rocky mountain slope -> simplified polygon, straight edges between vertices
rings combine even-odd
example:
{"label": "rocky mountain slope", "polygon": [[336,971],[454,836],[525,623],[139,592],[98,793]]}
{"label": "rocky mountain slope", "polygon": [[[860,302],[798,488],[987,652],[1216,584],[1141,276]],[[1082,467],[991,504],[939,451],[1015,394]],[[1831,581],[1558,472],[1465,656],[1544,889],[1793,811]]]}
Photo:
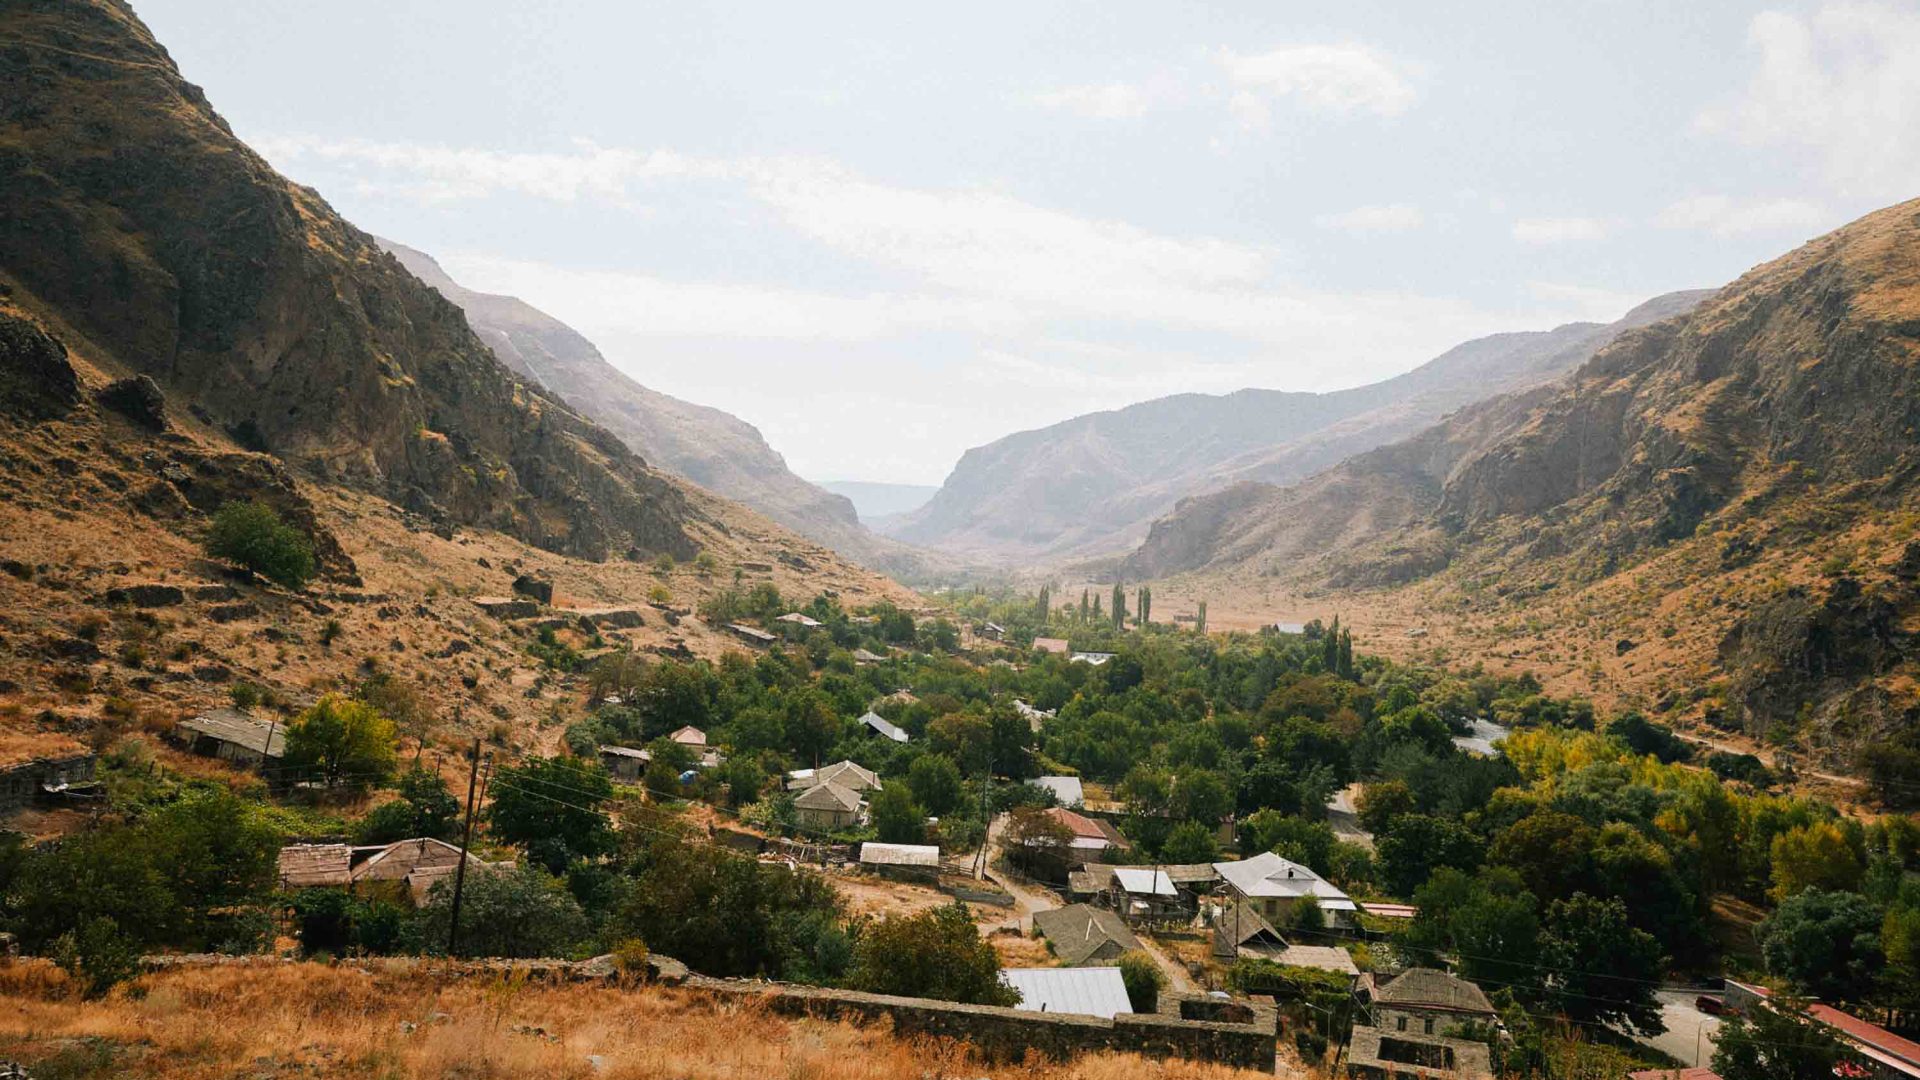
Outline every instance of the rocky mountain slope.
{"label": "rocky mountain slope", "polygon": [[1920,543],[1920,200],[1884,209],[1751,271],[1688,314],[1622,335],[1562,382],[1467,408],[1417,436],[1357,457],[1294,486],[1250,485],[1184,502],[1123,565],[1135,579],[1195,571],[1216,581],[1273,578],[1326,604],[1424,610],[1453,631],[1450,643],[1504,659],[1544,658],[1598,686],[1614,681],[1655,705],[1697,712],[1772,739],[1799,739],[1833,754],[1917,725],[1913,630],[1920,617]]}
{"label": "rocky mountain slope", "polygon": [[1322,394],[1249,389],[1226,395],[1180,394],[1013,435],[967,452],[936,496],[920,510],[883,526],[891,536],[938,549],[1026,562],[1103,554],[1126,549],[1144,537],[1149,524],[1183,498],[1248,481],[1286,483],[1422,429],[1453,410],[1499,393],[1534,385],[1565,374],[1623,332],[1686,309],[1707,294],[1682,291],[1650,300],[1613,324],[1573,323],[1549,331],[1499,334],[1463,343],[1409,373],[1368,386]]}
{"label": "rocky mountain slope", "polygon": [[[219,701],[239,679],[294,697],[359,671],[389,670],[416,680],[437,706],[468,705],[467,724],[500,722],[531,743],[571,693],[524,646],[541,626],[576,644],[716,655],[728,639],[692,614],[702,598],[734,583],[769,582],[800,597],[833,590],[851,604],[912,594],[745,509],[652,469],[616,437],[502,366],[455,308],[306,190],[291,185],[236,139],[124,5],[79,1],[0,6],[0,361],[0,698],[0,759],[12,743],[173,716]],[[305,593],[281,589],[201,557],[199,542],[212,512],[235,498],[265,502],[312,539],[320,580]],[[509,591],[520,574],[541,575],[556,592],[533,620],[500,619],[474,600]]]}
{"label": "rocky mountain slope", "polygon": [[677,399],[639,384],[609,363],[590,341],[573,328],[517,298],[473,291],[458,284],[427,254],[384,238],[378,242],[413,274],[463,310],[475,332],[509,368],[610,431],[650,463],[761,512],[777,522],[868,565],[898,566],[911,555],[900,545],[874,535],[863,528],[851,501],[799,478],[753,426],[726,412]]}

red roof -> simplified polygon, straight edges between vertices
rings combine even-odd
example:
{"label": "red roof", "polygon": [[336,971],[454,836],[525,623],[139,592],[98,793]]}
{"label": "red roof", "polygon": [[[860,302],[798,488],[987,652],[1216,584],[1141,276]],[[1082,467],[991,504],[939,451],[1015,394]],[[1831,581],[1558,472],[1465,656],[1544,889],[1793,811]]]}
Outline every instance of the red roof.
{"label": "red roof", "polygon": [[1879,1026],[1823,1004],[1812,1004],[1806,1007],[1810,1016],[1834,1028],[1866,1050],[1879,1052],[1870,1055],[1907,1075],[1920,1077],[1920,1043],[1897,1035]]}
{"label": "red roof", "polygon": [[1045,812],[1070,830],[1078,837],[1104,839],[1108,836],[1097,823],[1085,816],[1063,808],[1055,807]]}
{"label": "red roof", "polygon": [[1633,1072],[1628,1074],[1629,1080],[1722,1080],[1719,1076],[1707,1067],[1690,1067],[1679,1069],[1658,1069]]}

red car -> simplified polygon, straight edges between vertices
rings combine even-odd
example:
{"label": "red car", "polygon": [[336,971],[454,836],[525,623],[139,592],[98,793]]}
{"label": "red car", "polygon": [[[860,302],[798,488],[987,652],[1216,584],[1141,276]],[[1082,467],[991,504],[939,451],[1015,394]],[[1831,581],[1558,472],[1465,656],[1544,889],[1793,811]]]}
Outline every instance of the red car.
{"label": "red car", "polygon": [[1701,995],[1695,998],[1695,1005],[1700,1011],[1710,1015],[1717,1016],[1723,1015],[1726,1009],[1723,998],[1707,995]]}

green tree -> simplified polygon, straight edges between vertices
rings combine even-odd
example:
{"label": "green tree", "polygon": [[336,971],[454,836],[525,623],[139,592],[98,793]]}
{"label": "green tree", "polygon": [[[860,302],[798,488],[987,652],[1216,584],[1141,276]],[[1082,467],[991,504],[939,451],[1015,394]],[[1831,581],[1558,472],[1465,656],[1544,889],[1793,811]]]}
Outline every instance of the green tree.
{"label": "green tree", "polygon": [[1409,786],[1404,780],[1387,780],[1368,784],[1362,788],[1356,807],[1361,823],[1368,831],[1377,835],[1386,832],[1395,817],[1416,811],[1417,805]]}
{"label": "green tree", "polygon": [[1615,1026],[1623,1025],[1645,1034],[1657,1034],[1665,1030],[1658,1001],[1654,996],[1664,966],[1659,944],[1650,934],[1633,927],[1627,906],[1618,899],[1599,900],[1581,893],[1567,900],[1553,902],[1547,909],[1539,961],[1551,974],[1551,990],[1561,1011],[1573,1019]]}
{"label": "green tree", "polygon": [[1456,821],[1422,814],[1403,814],[1396,818],[1376,842],[1386,888],[1395,896],[1411,896],[1439,867],[1448,866],[1464,870],[1473,870],[1479,864],[1481,844],[1472,832]]}
{"label": "green tree", "polygon": [[216,512],[205,540],[205,548],[209,555],[238,564],[291,589],[301,589],[315,573],[315,559],[311,541],[302,531],[284,522],[276,511],[259,501],[233,501],[225,504]]}
{"label": "green tree", "polygon": [[960,805],[965,797],[964,782],[958,767],[951,758],[939,753],[926,753],[915,759],[908,772],[907,783],[914,798],[929,815],[944,817]]}
{"label": "green tree", "polygon": [[1239,827],[1242,850],[1250,852],[1269,851],[1324,874],[1331,865],[1337,839],[1329,824],[1271,810],[1261,810],[1244,820]]}
{"label": "green tree", "polygon": [[631,886],[609,922],[609,935],[642,939],[653,951],[675,957],[698,971],[715,976],[783,976],[786,963],[797,962],[807,949],[796,939],[800,923],[812,918],[839,919],[839,898],[830,882],[810,871],[766,863],[685,839],[669,814],[622,835],[629,844]]}
{"label": "green tree", "polygon": [[[457,955],[468,957],[532,958],[565,956],[588,935],[589,927],[584,911],[562,882],[536,867],[524,864],[512,869],[489,869],[465,875]],[[402,939],[416,951],[439,952],[446,948],[451,913],[452,881],[447,879],[435,884]]]}
{"label": "green tree", "polygon": [[1836,1066],[1855,1059],[1853,1054],[1828,1027],[1813,1020],[1789,1003],[1777,1003],[1770,1005],[1757,1005],[1743,1014],[1727,1017],[1714,1037],[1715,1047],[1711,1064],[1715,1073],[1724,1080],[1800,1080],[1838,1075]]}
{"label": "green tree", "polygon": [[1218,844],[1212,831],[1198,821],[1188,821],[1175,826],[1168,835],[1161,852],[1165,862],[1188,864],[1214,862],[1219,855]]}
{"label": "green tree", "polygon": [[605,770],[578,759],[565,757],[535,758],[516,766],[499,767],[489,786],[491,804],[487,812],[490,833],[498,841],[522,847],[532,860],[558,875],[576,858],[593,858],[612,852],[616,840],[601,806],[612,796],[612,783]]}
{"label": "green tree", "polygon": [[1132,950],[1122,954],[1117,961],[1133,1012],[1139,1014],[1152,1014],[1158,1010],[1158,996],[1168,983],[1167,977],[1152,956],[1140,950]]}
{"label": "green tree", "polygon": [[1854,893],[1808,889],[1786,900],[1761,926],[1758,934],[1768,971],[1789,981],[1795,990],[1826,1000],[1859,1001],[1869,996],[1886,960],[1881,941],[1882,913],[1866,898]]}
{"label": "green tree", "polygon": [[1461,975],[1493,985],[1536,986],[1540,933],[1536,899],[1509,868],[1486,868],[1476,877],[1450,867],[1441,867],[1413,895],[1418,914],[1401,936],[1401,945],[1431,960],[1444,956],[1458,956]]}
{"label": "green tree", "polygon": [[1777,904],[1809,888],[1848,891],[1858,888],[1864,871],[1864,862],[1858,838],[1838,822],[1818,822],[1785,831],[1774,837],[1770,849],[1771,897]]}
{"label": "green tree", "polygon": [[396,761],[396,733],[393,723],[368,703],[330,693],[285,725],[284,764],[322,780],[329,786],[344,785],[358,790],[382,782],[393,773]]}
{"label": "green tree", "polygon": [[871,819],[880,840],[887,843],[924,844],[926,833],[925,812],[915,801],[907,786],[896,783],[884,786],[872,795],[870,802]]}
{"label": "green tree", "polygon": [[979,934],[969,910],[960,902],[910,915],[889,915],[864,927],[858,935],[850,981],[854,988],[867,992],[989,1005],[1013,1005],[1019,1001],[1019,994],[999,981],[999,955]]}
{"label": "green tree", "polygon": [[1206,600],[1199,600],[1196,608],[1195,629],[1197,634],[1204,636],[1207,632],[1207,622],[1208,608]]}
{"label": "green tree", "polygon": [[450,792],[443,778],[430,770],[417,766],[402,775],[398,783],[399,798],[379,805],[358,824],[357,837],[361,844],[382,844],[404,839],[423,837],[451,841],[459,835],[462,812],[461,803]]}

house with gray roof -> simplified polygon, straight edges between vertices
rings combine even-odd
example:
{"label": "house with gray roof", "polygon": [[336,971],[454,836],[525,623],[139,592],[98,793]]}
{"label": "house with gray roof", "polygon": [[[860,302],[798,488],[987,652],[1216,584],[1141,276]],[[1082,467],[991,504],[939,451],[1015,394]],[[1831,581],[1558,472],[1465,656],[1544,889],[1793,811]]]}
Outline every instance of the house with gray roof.
{"label": "house with gray roof", "polygon": [[176,741],[183,742],[191,752],[228,761],[241,766],[256,767],[264,761],[278,762],[284,755],[284,725],[274,720],[260,720],[233,708],[215,708],[177,724],[172,734]]}
{"label": "house with gray roof", "polygon": [[868,730],[898,743],[909,743],[909,736],[907,732],[890,721],[870,710],[858,720]]}
{"label": "house with gray roof", "polygon": [[858,793],[836,782],[829,780],[808,787],[794,799],[795,817],[803,827],[818,829],[835,829],[848,828],[858,824],[865,809],[865,802]]}
{"label": "house with gray roof", "polygon": [[1329,922],[1339,924],[1350,918],[1358,907],[1343,891],[1306,866],[1267,851],[1250,859],[1212,864],[1228,887],[1231,897],[1250,906],[1274,925],[1290,924],[1292,910],[1305,898],[1312,897],[1329,916]]}
{"label": "house with gray roof", "polygon": [[1444,1034],[1448,1029],[1469,1023],[1493,1023],[1498,1016],[1483,991],[1475,984],[1444,971],[1431,968],[1412,968],[1378,987],[1374,992],[1373,1009],[1375,1026],[1394,1033],[1413,1032],[1427,1035]]}
{"label": "house with gray roof", "polygon": [[1045,939],[1056,957],[1069,967],[1111,963],[1124,953],[1141,948],[1140,943],[1121,917],[1112,911],[1082,903],[1036,912],[1032,916],[1033,929]]}

